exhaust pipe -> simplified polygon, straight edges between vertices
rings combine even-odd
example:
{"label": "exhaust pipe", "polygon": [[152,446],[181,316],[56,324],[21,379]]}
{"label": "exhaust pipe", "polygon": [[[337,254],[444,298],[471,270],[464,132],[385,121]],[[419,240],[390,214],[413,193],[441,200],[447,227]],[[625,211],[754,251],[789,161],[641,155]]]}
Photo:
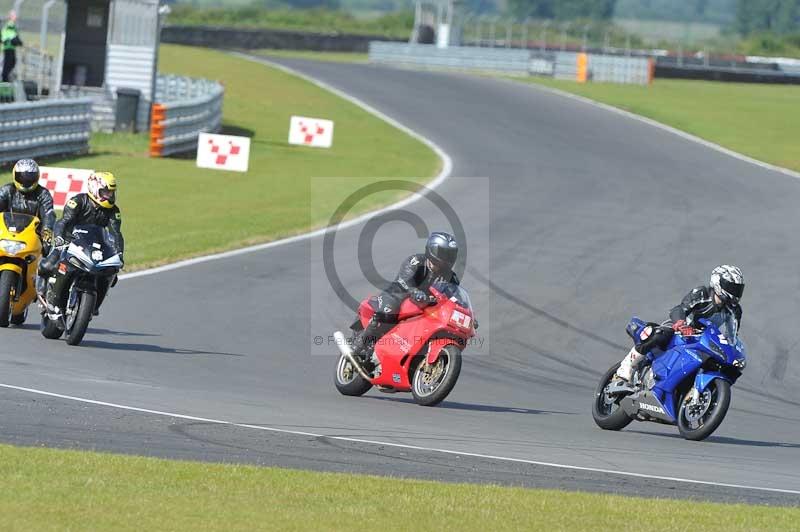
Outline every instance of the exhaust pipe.
{"label": "exhaust pipe", "polygon": [[371,377],[368,375],[355,358],[353,354],[352,349],[348,343],[343,333],[339,331],[335,331],[333,336],[342,356],[344,356],[365,380],[371,381]]}

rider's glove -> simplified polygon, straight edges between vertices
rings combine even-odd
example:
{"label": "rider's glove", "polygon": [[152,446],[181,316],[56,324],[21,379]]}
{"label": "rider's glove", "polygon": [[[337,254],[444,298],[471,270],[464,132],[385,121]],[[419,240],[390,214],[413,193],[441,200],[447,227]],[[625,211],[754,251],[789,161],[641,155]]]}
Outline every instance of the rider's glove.
{"label": "rider's glove", "polygon": [[41,239],[44,244],[48,245],[52,244],[53,234],[51,229],[43,229],[41,233]]}
{"label": "rider's glove", "polygon": [[65,239],[64,238],[60,236],[56,236],[54,240],[55,247],[63,247],[67,243]]}
{"label": "rider's glove", "polygon": [[413,302],[419,306],[423,306],[429,304],[430,304],[430,298],[428,294],[421,290],[415,289],[411,294],[411,298]]}
{"label": "rider's glove", "polygon": [[677,332],[687,325],[686,324],[685,320],[681,319],[682,320],[678,320],[672,324],[672,327],[673,331]]}

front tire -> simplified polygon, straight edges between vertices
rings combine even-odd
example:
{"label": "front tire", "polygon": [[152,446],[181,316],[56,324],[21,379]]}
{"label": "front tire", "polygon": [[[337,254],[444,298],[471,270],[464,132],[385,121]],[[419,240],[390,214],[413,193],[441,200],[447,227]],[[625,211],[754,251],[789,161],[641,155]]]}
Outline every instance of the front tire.
{"label": "front tire", "polygon": [[441,351],[437,360],[433,365],[429,365],[426,358],[422,358],[415,368],[412,378],[412,394],[416,403],[422,406],[434,406],[440,403],[449,395],[456,384],[459,376],[462,364],[461,350],[456,346],[451,344],[445,346]]}
{"label": "front tire", "polygon": [[60,327],[58,322],[52,320],[45,314],[43,313],[40,328],[42,336],[47,339],[55,340],[60,338],[63,334],[64,330]]}
{"label": "front tire", "polygon": [[15,290],[17,283],[17,275],[15,272],[6,270],[7,271],[0,272],[0,328],[5,328],[9,326],[9,324],[12,312],[11,308],[13,304],[13,296],[12,291]]}
{"label": "front tire", "polygon": [[372,384],[363,378],[353,366],[347,358],[341,355],[338,361],[334,377],[334,383],[337,389],[342,395],[349,396],[361,396],[372,388]]}
{"label": "front tire", "polygon": [[68,345],[75,346],[79,345],[83,338],[86,332],[94,310],[96,302],[96,295],[91,293],[83,292],[79,295],[77,314],[71,328],[68,330],[66,341]]}
{"label": "front tire", "polygon": [[618,400],[613,402],[605,393],[606,388],[613,378],[620,364],[616,364],[609,369],[601,379],[596,389],[592,407],[592,415],[595,422],[601,429],[617,431],[624,428],[634,420],[619,406]]}
{"label": "front tire", "polygon": [[705,392],[701,394],[699,403],[691,403],[690,398],[693,393],[691,389],[684,398],[680,406],[677,423],[680,434],[687,440],[700,441],[706,439],[717,429],[724,419],[729,408],[731,397],[731,384],[723,379],[717,378],[710,382]]}

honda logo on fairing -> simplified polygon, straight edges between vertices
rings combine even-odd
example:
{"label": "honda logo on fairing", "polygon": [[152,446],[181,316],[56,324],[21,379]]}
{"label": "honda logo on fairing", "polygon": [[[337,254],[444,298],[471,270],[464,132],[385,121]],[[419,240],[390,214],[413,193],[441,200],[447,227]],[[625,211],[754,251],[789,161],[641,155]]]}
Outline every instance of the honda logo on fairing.
{"label": "honda logo on fairing", "polygon": [[640,403],[639,407],[640,409],[650,411],[661,414],[665,414],[664,410],[662,408],[652,405],[644,403]]}

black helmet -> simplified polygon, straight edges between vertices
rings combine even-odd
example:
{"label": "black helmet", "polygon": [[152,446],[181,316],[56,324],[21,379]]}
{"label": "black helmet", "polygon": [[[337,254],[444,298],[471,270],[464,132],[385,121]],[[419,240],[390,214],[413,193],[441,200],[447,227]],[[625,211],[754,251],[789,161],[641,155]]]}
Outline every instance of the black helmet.
{"label": "black helmet", "polygon": [[458,245],[454,237],[448,233],[440,232],[433,232],[429,237],[426,243],[425,252],[426,257],[430,262],[434,271],[441,274],[452,270],[456,262],[458,251]]}
{"label": "black helmet", "polygon": [[40,172],[38,164],[33,159],[22,159],[17,162],[13,169],[13,179],[15,187],[22,192],[29,192],[37,188],[40,176]]}

